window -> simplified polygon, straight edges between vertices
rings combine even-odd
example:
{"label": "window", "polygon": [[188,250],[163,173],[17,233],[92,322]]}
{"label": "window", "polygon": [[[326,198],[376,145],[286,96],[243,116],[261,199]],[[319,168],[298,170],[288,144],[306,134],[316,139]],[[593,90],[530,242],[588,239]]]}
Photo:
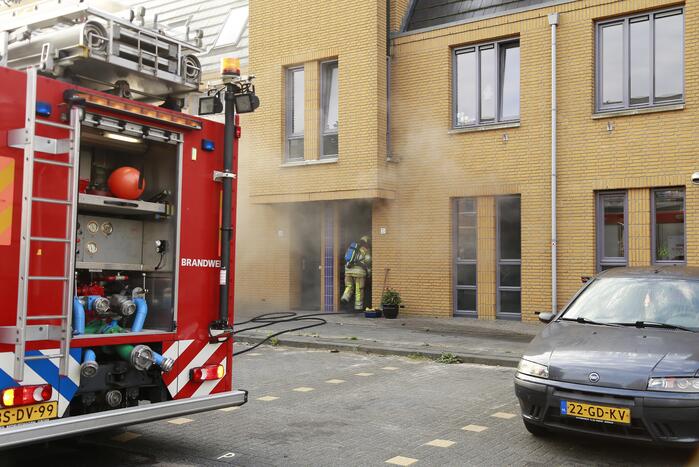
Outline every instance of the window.
{"label": "window", "polygon": [[454,127],[463,127],[519,120],[520,92],[520,55],[519,40],[486,44],[458,49],[454,50]]}
{"label": "window", "polygon": [[477,263],[477,241],[476,198],[463,198],[455,200],[455,220],[454,224],[455,254],[454,266],[455,270],[454,278],[455,310],[454,315],[475,315],[477,311]]}
{"label": "window", "polygon": [[326,157],[337,157],[338,153],[338,62],[335,61],[321,63],[321,158]]}
{"label": "window", "polygon": [[683,57],[684,26],[683,9],[677,8],[670,10],[645,14],[598,23],[597,28],[597,111],[614,110],[682,102],[684,85],[683,74],[684,70]]}
{"label": "window", "polygon": [[598,272],[614,267],[627,266],[627,233],[626,229],[627,217],[627,197],[626,192],[605,192],[598,194],[597,223],[597,246]]}
{"label": "window", "polygon": [[214,47],[222,47],[232,45],[237,45],[244,31],[248,21],[248,6],[233,8],[229,13],[227,19],[223,25],[214,45]]}
{"label": "window", "polygon": [[296,161],[304,159],[304,114],[305,107],[304,102],[304,68],[296,68],[288,69],[287,74],[287,94],[286,117],[287,145],[286,153],[288,161]]}
{"label": "window", "polygon": [[685,263],[685,193],[683,188],[670,188],[668,189],[657,189],[652,191],[652,230],[653,260],[657,263]]}
{"label": "window", "polygon": [[521,202],[519,196],[506,196],[497,199],[497,244],[498,248],[497,275],[497,317],[514,317],[519,318],[521,314]]}

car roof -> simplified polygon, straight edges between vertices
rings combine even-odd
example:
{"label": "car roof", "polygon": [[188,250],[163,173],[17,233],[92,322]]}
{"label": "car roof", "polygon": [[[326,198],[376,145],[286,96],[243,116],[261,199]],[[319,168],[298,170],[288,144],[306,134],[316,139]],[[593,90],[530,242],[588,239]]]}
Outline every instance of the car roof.
{"label": "car roof", "polygon": [[612,268],[601,273],[596,277],[603,278],[610,278],[614,277],[629,278],[673,278],[680,279],[699,280],[699,267],[690,267],[682,265],[657,265],[652,267],[624,267]]}

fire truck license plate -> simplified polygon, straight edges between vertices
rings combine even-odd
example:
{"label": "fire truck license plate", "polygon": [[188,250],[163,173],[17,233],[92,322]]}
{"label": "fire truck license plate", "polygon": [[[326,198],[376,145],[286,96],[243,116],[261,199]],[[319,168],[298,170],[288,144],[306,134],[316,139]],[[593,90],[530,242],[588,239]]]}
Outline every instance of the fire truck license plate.
{"label": "fire truck license plate", "polygon": [[49,402],[27,406],[3,409],[0,410],[0,426],[5,426],[28,422],[56,418],[58,414],[57,401],[51,401]]}

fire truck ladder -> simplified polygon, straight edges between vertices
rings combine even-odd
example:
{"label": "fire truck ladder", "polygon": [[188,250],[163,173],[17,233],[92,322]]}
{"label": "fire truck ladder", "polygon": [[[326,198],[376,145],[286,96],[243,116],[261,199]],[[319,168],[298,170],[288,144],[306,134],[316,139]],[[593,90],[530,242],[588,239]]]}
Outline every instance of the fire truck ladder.
{"label": "fire truck ladder", "polygon": [[[70,124],[58,123],[36,117],[37,93],[37,68],[27,68],[26,110],[25,127],[9,131],[8,146],[24,149],[24,160],[18,298],[16,326],[14,330],[15,359],[14,366],[14,379],[21,382],[24,378],[25,361],[59,359],[59,375],[68,376],[70,357],[69,353],[72,331],[72,320],[78,191],[78,172],[81,107],[70,107]],[[65,252],[63,274],[58,276],[30,276],[31,248],[32,242],[51,242],[63,244]],[[66,206],[66,236],[62,238],[34,236],[32,232],[32,206],[36,203],[60,205]],[[38,281],[57,281],[63,284],[61,312],[28,316],[29,284]],[[58,199],[35,196],[33,187],[34,171],[37,164],[58,166],[68,171],[67,199]],[[60,342],[59,353],[49,352],[26,356],[26,342],[41,340]],[[69,138],[61,140],[38,136],[35,131],[39,125],[69,130]],[[36,152],[68,155],[68,162],[63,162],[35,156]],[[30,324],[34,321],[60,321],[60,325]]]}

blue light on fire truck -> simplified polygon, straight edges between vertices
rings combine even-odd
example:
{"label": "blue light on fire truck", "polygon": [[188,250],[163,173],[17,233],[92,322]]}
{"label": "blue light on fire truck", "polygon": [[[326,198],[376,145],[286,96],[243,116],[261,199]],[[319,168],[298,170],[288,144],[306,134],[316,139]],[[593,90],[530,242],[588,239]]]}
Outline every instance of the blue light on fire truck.
{"label": "blue light on fire truck", "polygon": [[202,139],[201,145],[202,149],[203,150],[209,152],[213,151],[215,149],[215,145],[214,141],[205,139]]}
{"label": "blue light on fire truck", "polygon": [[36,105],[36,114],[43,117],[48,117],[51,115],[52,111],[52,107],[50,103],[42,102],[37,102]]}

